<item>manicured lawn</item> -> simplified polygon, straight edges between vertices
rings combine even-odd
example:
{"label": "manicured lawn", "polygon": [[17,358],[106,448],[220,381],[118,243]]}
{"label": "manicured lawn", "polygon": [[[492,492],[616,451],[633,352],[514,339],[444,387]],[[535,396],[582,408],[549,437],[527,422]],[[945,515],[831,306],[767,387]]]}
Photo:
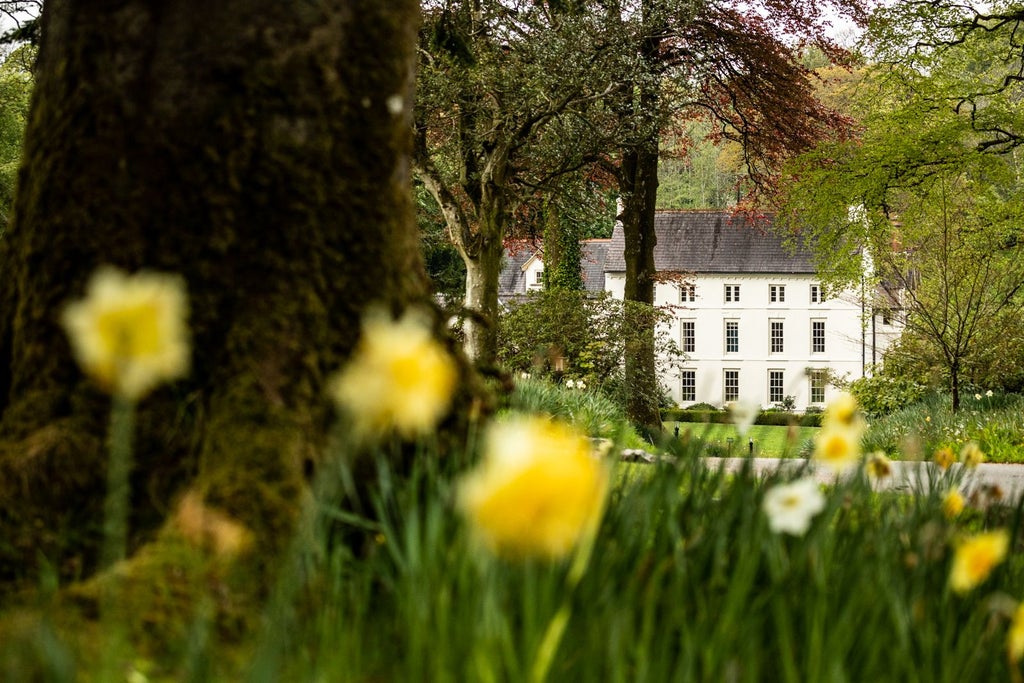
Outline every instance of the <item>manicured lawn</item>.
{"label": "manicured lawn", "polygon": [[[686,431],[690,432],[691,438],[703,441],[710,446],[716,446],[724,451],[722,455],[742,456],[748,453],[750,438],[754,443],[754,455],[761,457],[795,457],[799,455],[803,444],[814,436],[818,429],[814,427],[797,427],[758,425],[751,426],[746,436],[741,439],[734,425],[728,424],[679,423],[680,438],[685,438]],[[677,422],[665,423],[667,434],[673,434]]]}

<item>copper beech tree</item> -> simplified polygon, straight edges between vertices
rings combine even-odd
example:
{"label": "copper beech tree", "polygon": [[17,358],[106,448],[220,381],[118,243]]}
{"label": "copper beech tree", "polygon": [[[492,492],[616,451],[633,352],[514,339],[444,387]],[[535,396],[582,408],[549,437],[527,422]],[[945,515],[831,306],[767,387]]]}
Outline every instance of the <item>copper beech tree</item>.
{"label": "copper beech tree", "polygon": [[59,319],[68,302],[80,297],[99,266],[175,273],[188,285],[191,374],[150,394],[138,407],[128,554],[165,542],[168,521],[185,499],[248,528],[259,549],[247,562],[256,570],[270,566],[291,530],[335,417],[324,387],[357,344],[362,316],[371,304],[397,313],[428,298],[410,192],[411,113],[419,10],[415,1],[338,0],[295,4],[268,0],[83,2],[53,0],[41,14],[42,40],[13,220],[0,241],[0,541],[0,589],[33,574],[41,561],[68,577],[88,576],[95,566],[105,466],[109,397],[76,366]]}

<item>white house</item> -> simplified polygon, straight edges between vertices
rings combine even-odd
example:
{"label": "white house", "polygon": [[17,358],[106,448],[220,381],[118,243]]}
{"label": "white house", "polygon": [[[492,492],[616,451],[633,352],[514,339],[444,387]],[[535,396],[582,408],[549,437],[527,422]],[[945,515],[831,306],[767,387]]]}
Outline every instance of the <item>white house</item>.
{"label": "white house", "polygon": [[[676,317],[672,332],[686,358],[681,370],[664,374],[662,380],[674,400],[682,406],[700,402],[721,406],[737,399],[769,407],[792,397],[798,410],[823,406],[837,390],[826,381],[829,375],[853,379],[870,373],[872,365],[881,361],[882,352],[900,332],[891,297],[882,297],[872,286],[870,291],[825,292],[818,280],[811,254],[804,250],[793,251],[770,229],[770,219],[752,221],[727,211],[661,211],[656,216],[655,264],[659,273],[670,276],[656,286],[655,304],[672,307]],[[605,264],[605,287],[617,299],[623,296],[625,277],[622,228],[616,225]]]}

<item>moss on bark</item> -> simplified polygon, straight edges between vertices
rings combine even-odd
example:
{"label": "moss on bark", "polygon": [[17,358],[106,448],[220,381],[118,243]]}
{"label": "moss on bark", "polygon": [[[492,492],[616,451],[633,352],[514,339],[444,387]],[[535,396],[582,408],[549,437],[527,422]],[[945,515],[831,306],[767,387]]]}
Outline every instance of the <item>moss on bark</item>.
{"label": "moss on bark", "polygon": [[[143,620],[156,619],[165,607],[156,588],[170,577],[187,576],[181,592],[221,576],[229,602],[264,591],[319,461],[333,414],[324,394],[326,378],[341,365],[355,344],[363,311],[375,302],[394,309],[429,302],[410,196],[409,170],[411,94],[418,7],[414,1],[351,0],[297,5],[270,0],[226,0],[219,2],[126,0],[101,10],[90,2],[58,0],[45,4],[40,61],[13,224],[0,243],[0,267],[8,284],[0,295],[0,513],[0,570],[0,595],[34,577],[41,557],[64,579],[87,578],[95,568],[109,403],[74,366],[57,317],[100,263],[181,273],[188,283],[195,354],[190,378],[159,390],[139,407],[130,545],[136,551],[126,571]],[[209,562],[206,549],[183,544],[173,514],[185,495],[193,495],[251,533],[244,580]],[[84,606],[92,598],[88,581],[67,593]]]}

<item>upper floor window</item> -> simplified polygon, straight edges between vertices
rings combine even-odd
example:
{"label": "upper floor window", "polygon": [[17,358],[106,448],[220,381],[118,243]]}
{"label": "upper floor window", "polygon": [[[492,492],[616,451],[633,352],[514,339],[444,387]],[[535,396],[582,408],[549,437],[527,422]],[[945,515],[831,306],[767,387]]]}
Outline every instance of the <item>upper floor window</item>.
{"label": "upper floor window", "polygon": [[681,349],[683,353],[695,353],[695,322],[692,320],[681,321]]}
{"label": "upper floor window", "polygon": [[735,303],[740,301],[740,285],[736,284],[725,284],[725,303]]}
{"label": "upper floor window", "polygon": [[785,285],[779,284],[769,284],[769,303],[781,303],[785,302]]}
{"label": "upper floor window", "polygon": [[696,301],[695,292],[695,285],[691,284],[685,284],[680,286],[680,303],[692,303]]}
{"label": "upper floor window", "polygon": [[811,349],[812,353],[825,353],[825,320],[811,320]]}
{"label": "upper floor window", "polygon": [[544,270],[540,268],[540,270],[535,271],[535,280],[534,284],[541,285],[543,284]]}
{"label": "upper floor window", "polygon": [[810,301],[812,304],[817,303],[821,303],[824,301],[823,292],[820,284],[815,283],[810,285]]}
{"label": "upper floor window", "polygon": [[739,347],[738,328],[739,322],[730,320],[725,322],[725,349],[726,353],[739,353]]}
{"label": "upper floor window", "polygon": [[784,335],[783,321],[779,320],[772,320],[770,323],[770,353],[782,353],[784,349],[783,339]]}

